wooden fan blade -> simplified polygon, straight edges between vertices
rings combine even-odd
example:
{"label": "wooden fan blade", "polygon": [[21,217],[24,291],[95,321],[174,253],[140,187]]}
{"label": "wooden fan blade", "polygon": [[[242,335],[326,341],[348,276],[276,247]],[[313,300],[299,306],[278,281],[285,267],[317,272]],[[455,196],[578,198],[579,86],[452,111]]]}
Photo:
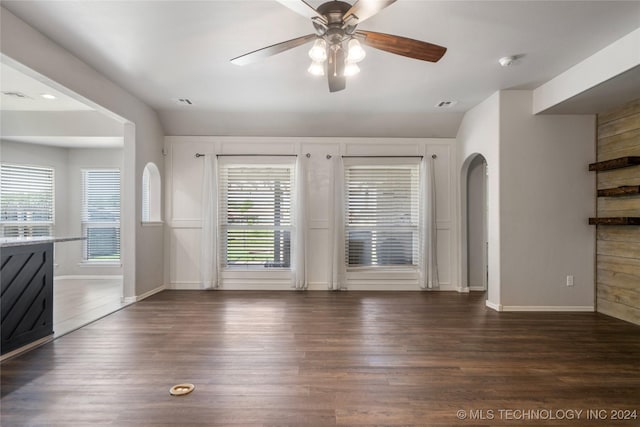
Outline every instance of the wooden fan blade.
{"label": "wooden fan blade", "polygon": [[367,45],[377,49],[415,59],[432,62],[436,62],[440,60],[445,53],[447,48],[434,44],[403,37],[381,33],[359,30],[355,34],[365,38],[360,40]]}
{"label": "wooden fan blade", "polygon": [[246,65],[269,57],[310,42],[318,38],[317,34],[310,34],[304,36],[259,49],[238,57],[232,59],[231,62],[236,65]]}
{"label": "wooden fan blade", "polygon": [[343,19],[346,22],[350,15],[354,15],[358,19],[358,23],[360,23],[381,11],[383,9],[395,2],[397,0],[358,0],[346,13]]}
{"label": "wooden fan blade", "polygon": [[284,6],[308,19],[317,18],[321,19],[322,21],[326,23],[326,19],[320,14],[311,6],[303,0],[275,0]]}
{"label": "wooden fan blade", "polygon": [[346,88],[346,77],[344,76],[345,58],[345,51],[341,48],[334,50],[330,50],[327,67],[327,72],[329,88],[329,92],[335,92],[343,90]]}

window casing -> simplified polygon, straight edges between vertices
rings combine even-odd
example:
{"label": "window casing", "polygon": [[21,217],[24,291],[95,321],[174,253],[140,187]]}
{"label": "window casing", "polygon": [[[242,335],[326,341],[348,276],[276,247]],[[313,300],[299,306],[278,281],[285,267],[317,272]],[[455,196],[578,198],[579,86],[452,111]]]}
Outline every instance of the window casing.
{"label": "window casing", "polygon": [[88,238],[84,241],[83,260],[89,262],[103,262],[120,263],[120,171],[116,169],[93,169],[82,171],[83,192],[81,222],[83,236]]}
{"label": "window casing", "polygon": [[4,163],[0,165],[0,229],[3,237],[20,237],[49,236],[53,234],[54,226],[55,199],[54,182],[54,169],[49,167],[34,166]]}
{"label": "window casing", "polygon": [[419,161],[396,159],[370,159],[362,158],[345,162],[344,197],[345,207],[345,261],[348,271],[370,268],[405,268],[415,269],[418,263],[419,241]]}
{"label": "window casing", "polygon": [[220,261],[222,266],[228,268],[291,268],[292,192],[294,181],[294,163],[282,163],[282,159],[277,160],[278,164],[268,159],[246,160],[226,158],[220,160],[219,189]]}

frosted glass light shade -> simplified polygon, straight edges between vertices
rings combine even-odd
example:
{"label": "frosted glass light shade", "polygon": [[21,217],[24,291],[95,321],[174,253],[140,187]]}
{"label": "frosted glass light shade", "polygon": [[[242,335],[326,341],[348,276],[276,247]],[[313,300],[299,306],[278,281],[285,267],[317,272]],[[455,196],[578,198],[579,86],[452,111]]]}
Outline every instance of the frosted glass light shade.
{"label": "frosted glass light shade", "polygon": [[313,61],[309,67],[307,71],[311,74],[313,75],[320,76],[324,75],[324,62],[320,61]]}
{"label": "frosted glass light shade", "polygon": [[314,43],[313,47],[309,51],[309,57],[315,62],[324,62],[327,58],[326,44],[325,40],[321,39],[317,39]]}
{"label": "frosted glass light shade", "polygon": [[351,63],[356,63],[361,61],[365,58],[366,54],[365,50],[361,46],[358,40],[354,39],[351,39],[348,44],[348,50],[347,61]]}
{"label": "frosted glass light shade", "polygon": [[359,67],[356,63],[351,62],[347,62],[344,69],[344,76],[348,77],[351,76],[358,74],[360,72],[360,68]]}

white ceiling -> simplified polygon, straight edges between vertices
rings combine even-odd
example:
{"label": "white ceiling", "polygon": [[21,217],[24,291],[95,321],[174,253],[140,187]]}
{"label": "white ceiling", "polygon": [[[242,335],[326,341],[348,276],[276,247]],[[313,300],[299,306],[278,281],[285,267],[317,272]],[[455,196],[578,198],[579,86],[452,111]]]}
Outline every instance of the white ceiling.
{"label": "white ceiling", "polygon": [[[393,118],[405,114],[416,118],[414,127],[419,136],[448,136],[425,134],[419,118],[429,116],[437,129],[438,117],[459,122],[462,113],[500,89],[533,89],[640,26],[640,2],[586,1],[432,1],[400,0],[362,24],[359,28],[405,36],[446,46],[448,50],[442,60],[435,64],[414,60],[367,48],[367,57],[361,64],[362,73],[348,80],[346,91],[330,94],[325,80],[307,74],[309,46],[299,47],[255,64],[239,67],[230,63],[229,59],[256,49],[313,32],[310,22],[275,1],[266,0],[250,1],[4,1],[2,5],[159,111],[167,134],[242,134],[263,132],[240,118],[246,115],[257,117],[264,113],[291,118],[284,121],[305,123],[308,117],[317,117],[333,128],[325,134],[341,135],[368,132],[357,127],[357,117],[374,117],[378,127],[390,129],[399,128]],[[524,55],[517,66],[501,69],[496,59],[513,54]],[[457,100],[457,106],[443,112],[434,106],[440,100]],[[232,119],[215,128],[207,118],[215,117],[215,113]],[[195,103],[189,107],[176,105],[174,98],[189,98]],[[439,133],[455,133],[458,125],[448,126]],[[337,123],[331,120],[336,114],[346,119]],[[316,7],[321,1],[311,0]]]}
{"label": "white ceiling", "polygon": [[[0,110],[7,111],[80,111],[93,110],[90,107],[52,88],[46,84],[11,67],[3,63],[0,63],[0,101]],[[41,97],[42,94],[49,94],[55,96],[55,99],[46,99]],[[24,97],[5,94],[5,92],[19,93],[24,95]]]}

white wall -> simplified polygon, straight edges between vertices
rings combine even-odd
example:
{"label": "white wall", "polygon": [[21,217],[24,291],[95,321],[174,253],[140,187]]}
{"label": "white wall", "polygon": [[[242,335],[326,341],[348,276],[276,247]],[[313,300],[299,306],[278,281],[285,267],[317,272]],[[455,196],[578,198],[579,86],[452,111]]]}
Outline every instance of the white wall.
{"label": "white wall", "polygon": [[[202,167],[202,160],[194,157],[195,153],[244,154],[310,154],[311,158],[304,157],[309,178],[307,189],[309,219],[308,223],[309,253],[308,275],[311,289],[327,290],[331,268],[333,198],[332,194],[335,159],[342,155],[437,155],[436,165],[438,258],[441,288],[453,290],[460,286],[456,267],[458,250],[457,243],[456,200],[457,176],[455,172],[456,156],[455,139],[298,138],[171,137],[166,137],[166,147],[168,154],[166,160],[166,210],[165,273],[168,287],[176,289],[197,289],[199,285],[200,223]],[[260,273],[251,274],[227,273],[223,276],[223,288],[248,288],[289,289],[289,275]],[[380,273],[358,279],[350,278],[348,289],[419,289],[415,276],[403,278],[396,275],[387,276]],[[333,159],[326,159],[328,153]]]}
{"label": "white wall", "polygon": [[468,286],[467,279],[468,275],[467,268],[466,204],[467,198],[466,179],[469,166],[477,154],[481,154],[487,161],[487,206],[488,278],[487,304],[497,309],[500,304],[501,287],[500,259],[500,130],[499,126],[500,98],[499,93],[496,93],[466,113],[464,117],[457,135],[458,147],[458,166],[457,170],[460,176],[459,215],[461,227],[460,232],[460,260],[459,268],[463,289]]}
{"label": "white wall", "polygon": [[[46,146],[35,144],[1,141],[1,160],[4,162],[42,166],[54,167],[55,193],[55,235],[61,237],[78,237],[82,235],[81,222],[82,185],[81,168],[122,168],[123,159],[122,154],[122,149],[75,149]],[[64,242],[55,244],[55,276],[70,275],[99,275],[122,276],[122,268],[118,266],[101,267],[82,263],[82,242]]]}
{"label": "white wall", "polygon": [[[502,282],[501,303],[505,309],[517,309],[521,306],[547,308],[593,309],[594,300],[594,282],[595,228],[588,225],[588,218],[594,215],[595,176],[588,171],[588,164],[595,161],[595,115],[531,115],[532,91],[501,91],[500,96],[500,139],[501,157],[500,184],[501,208],[501,278]],[[566,287],[566,275],[575,275],[575,287]]]}
{"label": "white wall", "polygon": [[[209,111],[189,109],[160,110],[159,113],[168,135],[213,135],[271,137],[295,137],[299,135],[310,137],[378,137],[401,138],[450,138],[454,136],[464,113],[452,112],[439,112],[435,114],[426,114],[419,112],[374,112],[358,113],[350,111],[347,115],[343,112],[261,111],[249,112]],[[240,135],[237,130],[243,130]]]}
{"label": "white wall", "polygon": [[[459,144],[459,167],[461,175],[465,178],[474,155],[480,152],[488,161],[488,213],[489,275],[487,305],[498,310],[592,310],[594,298],[594,258],[595,230],[588,225],[588,217],[594,214],[595,179],[588,171],[588,164],[595,160],[595,118],[591,115],[544,115],[536,116],[531,113],[533,95],[531,91],[502,91],[495,94],[466,114],[457,137]],[[461,179],[461,270],[466,274],[466,203],[467,197],[465,181]],[[573,275],[575,286],[566,287],[566,275]]]}
{"label": "white wall", "polygon": [[141,184],[143,169],[147,162],[152,161],[162,169],[164,161],[162,155],[164,133],[156,113],[145,104],[7,10],[2,7],[0,15],[0,29],[2,60],[15,66],[20,64],[36,73],[54,88],[72,96],[103,112],[108,113],[125,123],[124,134],[123,204],[122,233],[122,254],[124,265],[124,295],[129,301],[162,287],[163,252],[162,227],[143,228],[141,224]]}

